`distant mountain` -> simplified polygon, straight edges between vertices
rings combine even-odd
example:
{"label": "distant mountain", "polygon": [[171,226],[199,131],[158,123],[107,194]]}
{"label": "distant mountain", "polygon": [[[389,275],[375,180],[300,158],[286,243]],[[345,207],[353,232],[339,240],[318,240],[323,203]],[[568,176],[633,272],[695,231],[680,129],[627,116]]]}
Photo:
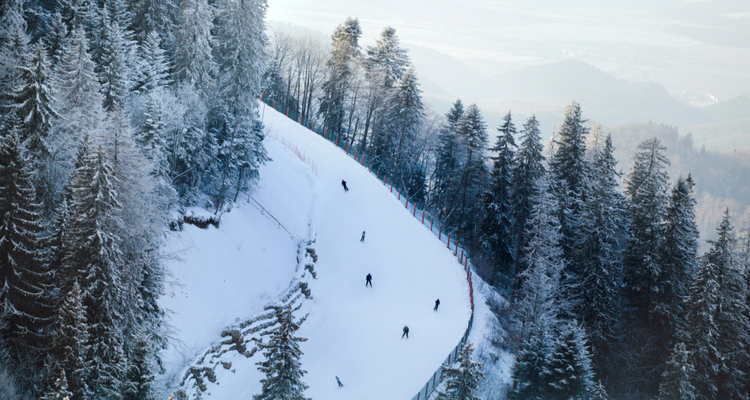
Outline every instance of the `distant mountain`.
{"label": "distant mountain", "polygon": [[729,100],[705,107],[703,110],[714,122],[738,119],[745,119],[750,118],[750,96],[746,95],[742,95]]}
{"label": "distant mountain", "polygon": [[582,105],[584,116],[593,123],[598,122],[611,126],[635,122],[657,122],[679,127],[710,123],[712,118],[702,110],[692,107],[673,98],[660,83],[652,82],[624,82],[591,65],[579,60],[570,60],[525,67],[500,73],[490,77],[483,77],[452,57],[434,50],[416,46],[410,49],[410,55],[417,69],[426,96],[439,113],[446,112],[451,103],[459,96],[466,103],[476,102],[482,110],[490,127],[494,127],[501,122],[501,118],[510,108],[520,121],[533,114],[539,119],[545,136],[551,135],[550,126],[562,120],[564,109],[573,99]]}
{"label": "distant mountain", "polygon": [[584,62],[576,60],[568,60],[559,62],[529,67],[499,74],[492,78],[493,84],[487,86],[494,88],[495,97],[515,98],[526,102],[533,98],[544,99],[546,103],[552,101],[565,106],[573,99],[581,104],[586,117],[593,121],[598,121],[611,126],[625,123],[653,121],[678,126],[706,123],[710,120],[702,111],[672,98],[661,84],[653,82],[628,82],[622,81]]}
{"label": "distant mountain", "polygon": [[500,90],[501,95],[518,95],[523,96],[542,95],[568,95],[574,92],[587,92],[604,85],[611,85],[619,83],[616,78],[584,62],[576,60],[568,60],[559,62],[528,67],[501,73],[492,78],[495,87]]}

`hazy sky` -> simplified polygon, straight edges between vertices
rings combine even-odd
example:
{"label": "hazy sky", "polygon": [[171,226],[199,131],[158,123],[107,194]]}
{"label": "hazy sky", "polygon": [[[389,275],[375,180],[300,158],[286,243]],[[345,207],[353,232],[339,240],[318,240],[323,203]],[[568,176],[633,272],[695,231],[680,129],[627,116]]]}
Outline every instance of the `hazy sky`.
{"label": "hazy sky", "polygon": [[372,43],[384,26],[393,26],[405,47],[417,45],[430,48],[459,59],[469,68],[487,76],[528,65],[547,63],[572,58],[582,60],[626,81],[655,81],[663,84],[671,93],[686,92],[711,92],[723,100],[750,92],[750,0],[715,1],[651,0],[621,0],[564,2],[557,0],[505,1],[380,0],[268,0],[268,19],[308,28],[329,35],[347,16],[358,17],[363,28],[363,44]]}

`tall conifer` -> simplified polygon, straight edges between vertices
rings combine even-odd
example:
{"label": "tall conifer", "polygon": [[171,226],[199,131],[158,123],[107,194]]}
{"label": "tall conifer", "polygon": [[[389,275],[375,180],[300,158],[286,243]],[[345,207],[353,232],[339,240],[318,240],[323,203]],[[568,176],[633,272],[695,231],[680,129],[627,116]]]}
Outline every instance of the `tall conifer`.
{"label": "tall conifer", "polygon": [[513,165],[516,129],[509,111],[504,117],[502,125],[498,129],[499,133],[495,146],[489,149],[497,154],[492,158],[493,166],[490,175],[491,180],[490,185],[483,198],[484,208],[484,219],[482,223],[482,247],[488,256],[488,260],[492,266],[493,274],[489,282],[500,283],[510,290],[514,277],[510,276],[513,263],[514,263],[512,245],[512,223],[513,219],[511,202],[513,194],[512,183],[512,177],[515,169]]}
{"label": "tall conifer", "polygon": [[42,235],[44,228],[38,205],[35,201],[35,193],[28,164],[28,159],[23,152],[16,129],[12,129],[0,141],[0,317],[3,325],[0,334],[8,342],[10,355],[15,362],[27,369],[42,360],[42,356],[48,347],[47,327],[52,323],[53,314],[50,293],[49,294],[50,276],[48,270],[48,260],[45,260]]}
{"label": "tall conifer", "polygon": [[277,399],[300,400],[308,400],[303,393],[308,387],[301,379],[307,372],[301,369],[299,358],[302,354],[298,344],[308,339],[295,336],[295,332],[299,329],[300,321],[294,318],[291,305],[275,307],[276,315],[276,326],[263,334],[269,335],[269,342],[261,345],[264,350],[265,361],[257,363],[259,369],[267,378],[261,379],[262,387],[262,393],[253,396],[253,400],[273,400]]}

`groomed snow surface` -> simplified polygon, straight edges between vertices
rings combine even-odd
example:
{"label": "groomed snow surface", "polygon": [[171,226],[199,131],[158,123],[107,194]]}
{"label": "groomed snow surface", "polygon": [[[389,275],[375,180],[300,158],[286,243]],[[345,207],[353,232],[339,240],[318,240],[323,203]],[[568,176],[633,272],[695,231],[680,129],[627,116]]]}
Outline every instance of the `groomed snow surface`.
{"label": "groomed snow surface", "polygon": [[[240,319],[256,315],[288,286],[297,268],[297,245],[311,239],[319,259],[315,266],[318,279],[309,281],[313,299],[305,301],[297,317],[310,313],[297,334],[309,340],[301,344],[303,369],[309,372],[302,379],[310,386],[304,395],[319,400],[351,399],[368,400],[412,399],[462,337],[471,313],[468,287],[464,273],[455,256],[381,184],[339,148],[266,106],[262,112],[266,131],[265,145],[272,160],[260,169],[260,180],[250,198],[221,216],[221,227],[204,230],[187,224],[182,232],[171,234],[166,252],[174,257],[167,263],[171,274],[161,306],[170,310],[173,342],[163,355],[167,372],[162,378],[174,389],[187,365],[219,338],[222,329]],[[231,369],[217,369],[217,383],[208,383],[207,399],[250,399],[260,392],[262,375],[255,364],[264,358],[260,352],[249,358],[228,352],[223,360],[233,363]],[[283,142],[287,142],[315,164],[315,170]],[[365,275],[373,275],[373,288],[365,288]],[[410,327],[409,339],[401,339],[404,324]],[[475,319],[475,327],[483,331],[484,319]],[[432,311],[437,298],[442,302],[438,312]],[[350,190],[345,194],[340,182],[346,180]],[[338,388],[334,376],[338,376],[345,386]],[[366,240],[360,243],[361,231],[366,231]]]}

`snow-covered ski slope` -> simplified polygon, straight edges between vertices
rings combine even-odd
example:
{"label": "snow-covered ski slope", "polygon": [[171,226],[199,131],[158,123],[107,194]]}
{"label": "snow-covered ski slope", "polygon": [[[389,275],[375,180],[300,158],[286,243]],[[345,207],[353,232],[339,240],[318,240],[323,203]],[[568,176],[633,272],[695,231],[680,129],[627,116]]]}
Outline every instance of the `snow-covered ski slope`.
{"label": "snow-covered ski slope", "polygon": [[[180,252],[180,259],[169,263],[175,284],[169,285],[163,305],[171,310],[177,344],[164,353],[168,371],[166,379],[179,379],[185,365],[220,335],[222,329],[239,319],[256,315],[288,285],[295,271],[298,242],[312,239],[317,256],[317,279],[309,281],[313,299],[305,301],[297,316],[310,315],[297,333],[309,340],[301,344],[303,368],[309,372],[302,379],[310,386],[305,395],[317,400],[356,399],[365,400],[412,399],[464,334],[471,312],[466,275],[451,251],[428,230],[379,182],[339,148],[270,108],[265,106],[266,147],[272,159],[260,169],[260,181],[252,196],[266,211],[251,201],[222,216],[220,229],[201,230],[189,225],[169,242],[168,253]],[[264,358],[259,352],[249,359],[235,353],[225,353],[223,361],[231,362],[231,369],[217,369],[217,383],[208,383],[207,399],[247,399],[261,391],[260,375],[255,364]],[[373,288],[365,288],[365,275],[373,275]],[[404,324],[410,326],[409,339],[401,339]],[[345,194],[340,182],[346,180],[350,190]],[[441,301],[439,312],[432,311],[437,298]],[[338,376],[345,386],[338,388],[334,376]],[[294,153],[294,148],[305,157],[305,163]],[[360,242],[362,231],[366,231],[365,243]]]}

